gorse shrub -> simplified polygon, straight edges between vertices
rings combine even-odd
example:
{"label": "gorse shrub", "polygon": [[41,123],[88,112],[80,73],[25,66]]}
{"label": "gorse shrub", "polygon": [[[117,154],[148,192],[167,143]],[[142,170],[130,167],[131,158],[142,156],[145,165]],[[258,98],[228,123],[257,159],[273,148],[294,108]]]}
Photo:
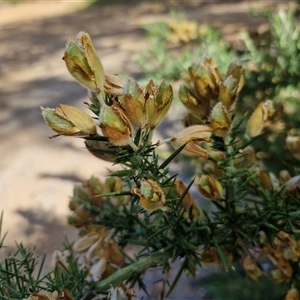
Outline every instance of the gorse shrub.
{"label": "gorse shrub", "polygon": [[230,48],[228,43],[226,43],[217,30],[206,25],[200,25],[194,21],[187,20],[184,14],[173,11],[170,13],[170,17],[168,21],[162,21],[144,26],[147,33],[146,39],[150,42],[148,48],[137,55],[137,62],[141,67],[147,79],[161,80],[161,78],[172,81],[186,78],[185,71],[196,58],[205,55],[215,58],[222,72],[225,72],[227,66],[233,58],[235,54]]}
{"label": "gorse shrub", "polygon": [[[188,19],[182,14],[171,12],[169,20],[156,23],[146,26],[149,47],[144,51],[140,53],[137,60],[147,76],[156,79],[164,78],[166,80],[190,80],[185,71],[196,57],[207,55],[214,58],[222,73],[226,72],[226,67],[234,57],[243,63],[245,80],[236,105],[236,114],[243,114],[253,110],[261,102],[272,99],[274,107],[277,113],[272,120],[272,126],[268,126],[268,137],[258,137],[252,145],[266,164],[268,171],[274,173],[278,176],[281,169],[286,168],[292,173],[297,162],[292,154],[283,147],[279,147],[287,139],[297,141],[299,136],[299,80],[300,76],[299,41],[300,24],[299,19],[299,4],[292,3],[286,8],[253,11],[252,13],[266,18],[269,27],[263,32],[244,32],[240,34],[241,40],[237,47],[226,42],[216,29],[203,25]],[[295,152],[294,145],[287,145],[289,149]]]}
{"label": "gorse shrub", "polygon": [[[55,108],[42,108],[43,117],[50,128],[57,133],[50,138],[61,136],[82,138],[88,151],[100,160],[107,160],[120,169],[110,173],[105,182],[93,176],[80,186],[76,186],[69,205],[72,212],[68,222],[77,228],[80,236],[76,242],[68,243],[54,253],[54,269],[44,277],[31,275],[36,266],[35,259],[30,252],[19,247],[20,258],[11,255],[0,266],[0,299],[57,300],[88,299],[133,299],[140,289],[147,292],[147,286],[143,279],[143,274],[154,267],[160,270],[166,281],[172,262],[177,261],[180,265],[173,280],[162,285],[161,298],[166,298],[173,293],[181,275],[195,276],[202,266],[214,264],[236,277],[243,278],[249,287],[256,282],[268,282],[273,288],[274,298],[297,299],[300,273],[300,250],[299,237],[300,219],[299,176],[283,169],[278,176],[266,172],[267,167],[251,145],[260,136],[267,136],[276,111],[271,100],[260,102],[247,116],[236,113],[237,98],[244,82],[241,65],[233,61],[220,72],[212,58],[205,58],[188,66],[188,82],[179,88],[179,97],[187,111],[181,130],[160,141],[154,140],[153,133],[165,118],[173,102],[174,95],[173,86],[163,81],[158,83],[151,79],[143,88],[132,78],[125,79],[118,75],[106,73],[87,33],[81,31],[74,41],[69,41],[63,58],[71,75],[89,91],[89,103],[90,115],[75,107],[62,104]],[[169,168],[177,156],[184,156],[189,158],[191,164],[196,165],[195,172],[185,183],[179,179],[180,174],[170,175]],[[173,149],[165,160],[160,159],[158,149],[164,144],[171,144]],[[294,154],[300,149],[296,141],[287,140],[287,144]],[[210,203],[210,210],[204,209],[200,204],[199,199]],[[250,299],[261,299],[259,293],[253,293]],[[196,187],[197,193],[190,194],[191,186]]]}
{"label": "gorse shrub", "polygon": [[[300,25],[298,12],[300,6],[291,4],[288,9],[281,9],[278,11],[268,11],[264,13],[269,22],[269,29],[260,34],[252,33],[243,33],[242,38],[245,44],[244,60],[246,69],[245,74],[245,85],[240,95],[240,100],[238,104],[238,110],[243,113],[252,108],[254,103],[256,104],[267,99],[272,99],[277,113],[273,121],[273,125],[269,128],[270,134],[266,140],[259,138],[255,145],[256,149],[260,149],[270,170],[278,174],[282,168],[288,168],[291,172],[297,162],[291,154],[279,145],[284,143],[287,138],[291,140],[296,140],[299,135],[299,107],[300,49]],[[290,150],[295,151],[294,146],[286,145]]]}

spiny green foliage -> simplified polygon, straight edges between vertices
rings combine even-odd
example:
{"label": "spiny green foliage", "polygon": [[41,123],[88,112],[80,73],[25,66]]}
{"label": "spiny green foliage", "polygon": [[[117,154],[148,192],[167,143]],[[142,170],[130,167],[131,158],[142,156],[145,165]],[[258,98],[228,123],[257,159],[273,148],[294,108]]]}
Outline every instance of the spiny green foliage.
{"label": "spiny green foliage", "polygon": [[184,72],[195,59],[200,58],[204,55],[215,58],[216,62],[220,67],[223,72],[235,55],[234,52],[220,35],[217,30],[206,25],[200,25],[192,21],[187,21],[185,15],[178,12],[174,11],[170,13],[169,21],[163,21],[152,24],[144,25],[147,32],[147,39],[149,43],[148,49],[140,53],[137,57],[137,62],[141,67],[147,79],[151,78],[155,80],[159,80],[163,79],[173,81],[185,78],[186,74]]}

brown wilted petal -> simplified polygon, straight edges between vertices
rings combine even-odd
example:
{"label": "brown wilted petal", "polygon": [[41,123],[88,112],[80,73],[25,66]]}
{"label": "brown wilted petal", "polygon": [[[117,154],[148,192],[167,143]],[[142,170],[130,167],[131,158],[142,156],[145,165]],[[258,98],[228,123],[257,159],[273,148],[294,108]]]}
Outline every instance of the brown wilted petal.
{"label": "brown wilted petal", "polygon": [[117,96],[121,96],[125,94],[126,86],[126,81],[124,78],[117,74],[105,74],[104,89],[106,92],[112,95]]}
{"label": "brown wilted petal", "polygon": [[172,145],[177,149],[183,145],[186,144],[184,148],[181,153],[193,157],[201,157],[208,158],[210,153],[199,145],[202,142],[206,142],[210,141],[210,139],[212,132],[212,128],[208,126],[202,125],[194,125],[189,127],[185,128],[176,134],[171,140]]}
{"label": "brown wilted petal", "polygon": [[102,276],[105,271],[107,267],[107,261],[105,257],[102,257],[101,259],[90,268],[88,275],[88,280],[97,282],[97,281],[101,280]]}

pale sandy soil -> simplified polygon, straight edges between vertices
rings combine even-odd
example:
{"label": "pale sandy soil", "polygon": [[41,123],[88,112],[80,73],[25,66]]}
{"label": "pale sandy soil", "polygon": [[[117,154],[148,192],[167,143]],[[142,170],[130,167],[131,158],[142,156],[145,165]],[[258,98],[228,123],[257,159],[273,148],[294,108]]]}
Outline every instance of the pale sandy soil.
{"label": "pale sandy soil", "polygon": [[263,23],[261,19],[252,16],[247,12],[250,6],[256,5],[276,4],[276,1],[196,1],[190,2],[170,1],[166,5],[164,1],[144,2],[132,5],[119,5],[112,3],[103,7],[88,7],[85,1],[48,1],[24,2],[13,6],[0,1],[0,172],[0,211],[4,211],[3,232],[9,231],[5,244],[12,246],[15,241],[23,242],[27,245],[37,245],[37,253],[51,252],[60,245],[66,232],[71,234],[71,240],[75,235],[74,231],[67,226],[68,202],[74,185],[93,175],[105,176],[110,165],[91,156],[83,147],[82,141],[70,138],[59,138],[49,141],[48,136],[52,134],[45,124],[41,116],[39,106],[54,107],[60,103],[70,104],[80,107],[87,98],[85,90],[73,80],[66,70],[62,57],[66,41],[82,30],[89,32],[100,55],[106,71],[124,73],[139,76],[140,70],[133,59],[136,53],[147,46],[142,25],[164,16],[170,7],[178,7],[186,12],[189,18],[216,26],[231,40],[237,40],[236,32],[247,26],[257,26]]}

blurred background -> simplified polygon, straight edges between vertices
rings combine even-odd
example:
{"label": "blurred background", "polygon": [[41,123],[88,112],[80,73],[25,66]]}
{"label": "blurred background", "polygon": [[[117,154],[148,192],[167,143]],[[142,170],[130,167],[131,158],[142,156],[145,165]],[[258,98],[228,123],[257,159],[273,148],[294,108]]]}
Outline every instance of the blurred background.
{"label": "blurred background", "polygon": [[[70,39],[74,39],[79,31],[85,31],[89,33],[106,71],[132,77],[142,81],[150,74],[153,78],[167,75],[161,71],[166,71],[164,66],[159,67],[159,60],[150,59],[149,55],[158,55],[150,51],[163,51],[148,37],[163,36],[163,29],[154,26],[163,20],[182,18],[215,28],[218,32],[216,43],[214,30],[208,37],[215,43],[212,50],[217,59],[231,60],[234,54],[228,50],[226,55],[219,49],[233,45],[239,50],[241,42],[240,31],[264,31],[269,21],[261,15],[252,15],[251,10],[266,7],[275,7],[287,1],[226,1],[222,0],[206,1],[99,1],[94,3],[89,1],[1,1],[0,3],[0,192],[0,211],[4,211],[3,233],[8,232],[5,244],[11,249],[15,241],[22,242],[27,246],[36,245],[37,253],[51,252],[59,247],[67,234],[71,240],[75,233],[67,224],[69,196],[72,194],[73,186],[94,175],[102,177],[107,174],[110,165],[91,156],[84,148],[82,140],[73,138],[59,137],[53,140],[47,139],[53,132],[45,125],[39,107],[55,107],[61,103],[82,107],[87,98],[87,92],[69,74],[62,59],[66,42]],[[198,51],[191,51],[190,57],[197,61],[210,45],[207,38],[207,44]],[[176,70],[185,67],[185,63],[175,65],[173,60],[174,69],[169,80],[178,81],[181,77],[176,75]],[[180,112],[175,106],[173,114],[169,112],[169,119],[180,120]],[[176,40],[172,50],[181,52]]]}

